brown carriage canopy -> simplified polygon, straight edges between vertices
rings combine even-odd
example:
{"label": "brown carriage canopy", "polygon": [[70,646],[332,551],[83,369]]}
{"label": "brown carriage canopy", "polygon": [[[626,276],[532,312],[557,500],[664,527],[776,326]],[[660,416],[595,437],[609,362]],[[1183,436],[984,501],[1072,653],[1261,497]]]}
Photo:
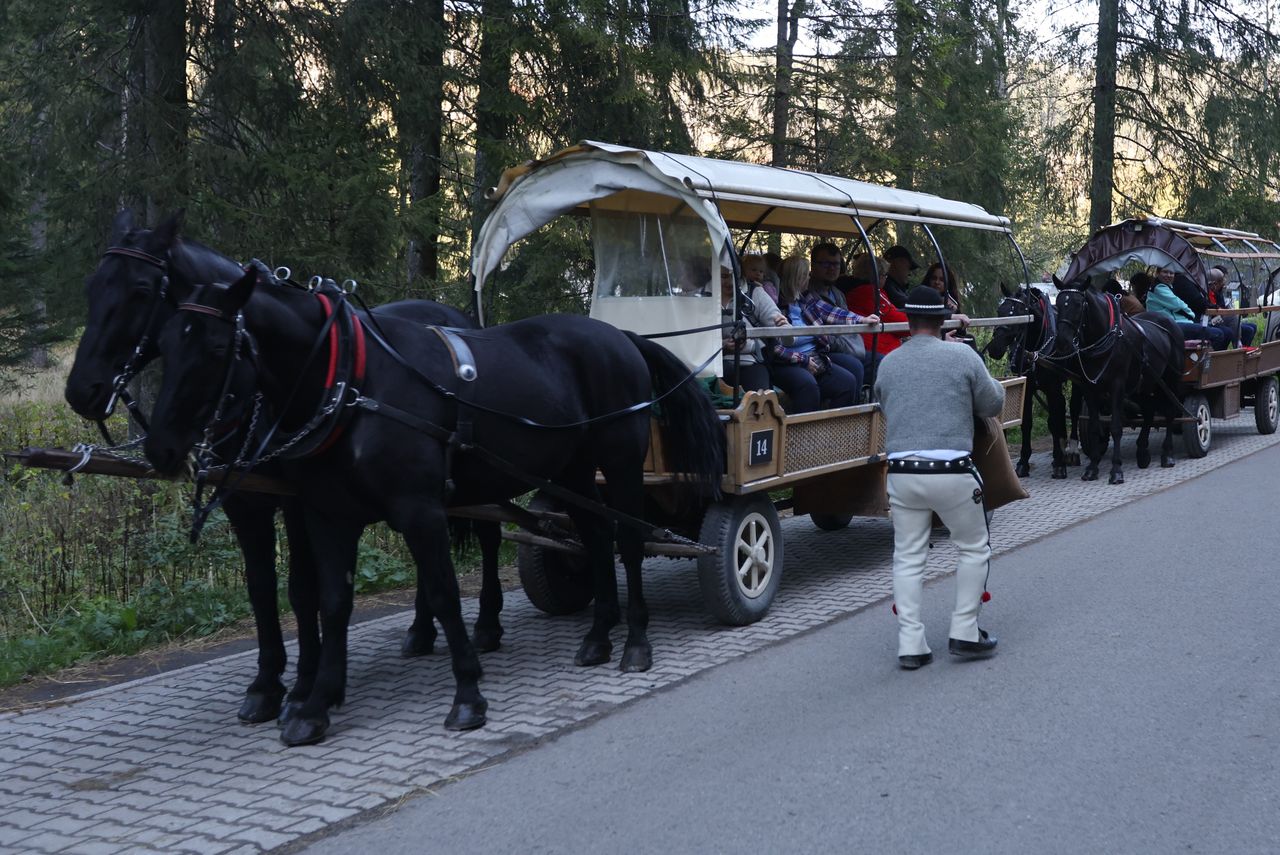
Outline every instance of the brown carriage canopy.
{"label": "brown carriage canopy", "polygon": [[1082,277],[1093,279],[1122,268],[1132,263],[1174,268],[1188,275],[1202,290],[1207,292],[1206,271],[1198,251],[1187,239],[1187,224],[1157,219],[1130,219],[1101,228],[1073,255],[1064,278],[1067,283]]}

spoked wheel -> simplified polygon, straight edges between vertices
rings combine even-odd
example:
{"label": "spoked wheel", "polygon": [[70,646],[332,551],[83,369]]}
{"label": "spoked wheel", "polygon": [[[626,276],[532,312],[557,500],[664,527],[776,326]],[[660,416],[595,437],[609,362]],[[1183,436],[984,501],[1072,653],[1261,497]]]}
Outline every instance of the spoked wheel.
{"label": "spoked wheel", "polygon": [[1259,434],[1269,435],[1275,432],[1280,421],[1280,383],[1275,375],[1258,378],[1255,394],[1254,410],[1255,421]]}
{"label": "spoked wheel", "polygon": [[852,514],[838,514],[810,513],[810,518],[816,527],[824,531],[836,531],[846,529],[852,518]]}
{"label": "spoked wheel", "polygon": [[1197,459],[1205,456],[1210,448],[1212,437],[1212,420],[1209,402],[1205,396],[1197,393],[1187,396],[1183,403],[1186,410],[1196,419],[1195,423],[1183,423],[1182,435],[1186,451],[1189,458]]}
{"label": "spoked wheel", "polygon": [[757,621],[767,613],[780,583],[783,561],[783,540],[776,510],[766,494],[733,498],[710,506],[704,518],[700,535],[700,542],[718,547],[718,554],[705,554],[698,557],[699,581],[704,603],[709,613],[724,624],[745,625]]}
{"label": "spoked wheel", "polygon": [[[517,569],[523,588],[531,603],[540,610],[551,615],[566,615],[578,612],[590,604],[594,597],[593,582],[587,562],[583,556],[556,549],[521,543],[517,551]],[[530,510],[556,510],[555,502],[538,493],[530,503]]]}

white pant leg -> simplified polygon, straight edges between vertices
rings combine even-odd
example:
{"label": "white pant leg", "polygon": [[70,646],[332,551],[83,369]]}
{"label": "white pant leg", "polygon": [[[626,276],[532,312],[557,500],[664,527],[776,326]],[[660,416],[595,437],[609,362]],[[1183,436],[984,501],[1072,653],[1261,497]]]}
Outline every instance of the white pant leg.
{"label": "white pant leg", "polygon": [[920,615],[924,574],[928,555],[928,541],[931,530],[933,511],[928,505],[927,484],[921,483],[947,476],[903,474],[889,474],[887,478],[887,491],[889,496],[894,530],[893,584],[895,605],[899,624],[898,656],[920,655],[930,652]]}
{"label": "white pant leg", "polygon": [[950,638],[966,641],[979,641],[978,617],[989,573],[990,555],[989,534],[983,504],[973,501],[973,490],[979,486],[971,474],[957,475],[927,476],[950,482],[938,498],[946,497],[950,502],[936,506],[937,513],[949,530],[951,539],[959,553],[956,574],[956,600],[950,628]]}

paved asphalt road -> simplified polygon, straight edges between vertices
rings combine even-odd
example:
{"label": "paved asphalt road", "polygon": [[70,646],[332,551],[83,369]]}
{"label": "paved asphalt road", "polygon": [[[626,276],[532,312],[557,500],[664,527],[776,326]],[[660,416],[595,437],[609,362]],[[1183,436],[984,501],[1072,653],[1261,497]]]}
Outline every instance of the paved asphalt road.
{"label": "paved asphalt road", "polygon": [[926,619],[935,662],[914,674],[896,669],[894,621],[887,602],[710,671],[550,742],[401,806],[399,810],[315,842],[307,852],[657,853],[711,852],[1028,853],[1085,852],[1280,852],[1280,668],[1280,524],[1276,499],[1280,449],[1271,449],[1001,557],[995,564],[983,623],[1002,638],[999,656],[986,662],[958,663],[945,653],[952,580],[945,577],[927,588]]}

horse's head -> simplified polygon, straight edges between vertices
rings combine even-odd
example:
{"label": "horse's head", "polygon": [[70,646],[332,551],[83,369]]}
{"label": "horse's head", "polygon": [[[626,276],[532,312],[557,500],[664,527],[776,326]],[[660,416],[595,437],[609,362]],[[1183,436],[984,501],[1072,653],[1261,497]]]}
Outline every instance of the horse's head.
{"label": "horse's head", "polygon": [[131,213],[125,210],[115,217],[109,242],[110,246],[85,284],[89,310],[85,330],[80,340],[65,391],[65,399],[80,416],[95,419],[106,418],[114,402],[117,376],[139,368],[155,356],[154,337],[176,302],[167,289],[171,254],[182,223],[182,212],[177,213],[153,230],[133,230]]}
{"label": "horse's head", "polygon": [[1040,294],[1025,284],[1013,292],[1001,281],[1002,299],[997,307],[997,317],[1009,317],[1029,315],[1033,317],[1031,324],[1006,324],[996,327],[985,351],[994,359],[1001,359],[1016,342],[1029,343],[1029,332],[1042,324],[1045,311]]}
{"label": "horse's head", "polygon": [[1067,356],[1077,351],[1083,344],[1087,344],[1086,338],[1090,324],[1090,316],[1093,303],[1090,292],[1085,281],[1078,279],[1066,284],[1060,282],[1055,278],[1055,283],[1060,289],[1055,302],[1057,332],[1053,351],[1056,356]]}
{"label": "horse's head", "polygon": [[160,330],[157,345],[165,367],[144,450],[152,466],[164,475],[176,473],[195,444],[220,427],[224,427],[232,414],[244,411],[258,379],[254,343],[245,328],[242,311],[253,292],[257,272],[248,271],[232,285],[213,284],[199,287],[190,300],[181,304]]}

